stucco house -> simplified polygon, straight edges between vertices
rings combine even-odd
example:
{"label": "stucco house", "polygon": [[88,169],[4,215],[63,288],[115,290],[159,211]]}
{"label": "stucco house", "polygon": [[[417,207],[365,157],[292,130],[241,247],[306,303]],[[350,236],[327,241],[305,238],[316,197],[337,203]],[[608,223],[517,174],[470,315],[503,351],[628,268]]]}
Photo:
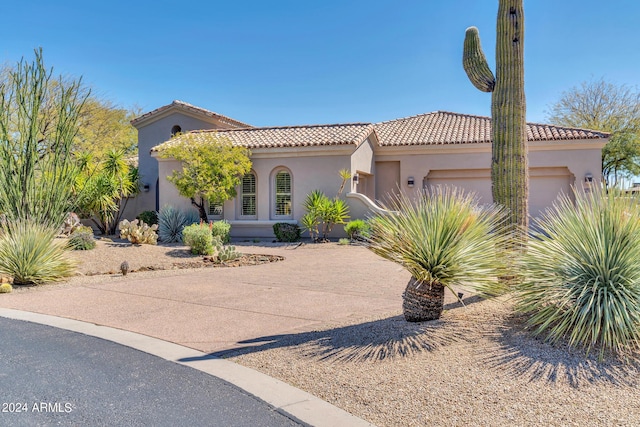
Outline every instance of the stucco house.
{"label": "stucco house", "polygon": [[[343,168],[351,171],[353,179],[348,183],[345,197],[350,207],[351,218],[362,218],[378,210],[388,197],[401,191],[411,193],[429,185],[447,184],[459,186],[475,192],[484,201],[491,202],[490,164],[491,160],[491,118],[440,111],[378,123],[360,123],[272,127],[254,127],[222,115],[179,101],[175,101],[134,119],[131,123],[138,129],[139,147],[139,165],[144,191],[133,204],[137,210],[156,210],[167,204],[189,209],[191,203],[180,195],[166,177],[181,166],[177,160],[159,158],[156,146],[180,139],[179,133],[191,133],[191,138],[207,139],[211,132],[216,132],[251,150],[252,172],[244,177],[236,198],[225,202],[223,206],[209,206],[210,219],[227,219],[232,225],[232,237],[273,237],[272,225],[277,222],[297,222],[305,212],[302,205],[308,193],[318,188],[330,197],[336,194],[341,182],[338,172]],[[601,150],[608,140],[608,134],[595,131],[541,124],[529,123],[527,127],[530,169],[530,215],[535,216],[551,205],[561,192],[570,193],[572,184],[582,189],[599,184],[601,177]]]}

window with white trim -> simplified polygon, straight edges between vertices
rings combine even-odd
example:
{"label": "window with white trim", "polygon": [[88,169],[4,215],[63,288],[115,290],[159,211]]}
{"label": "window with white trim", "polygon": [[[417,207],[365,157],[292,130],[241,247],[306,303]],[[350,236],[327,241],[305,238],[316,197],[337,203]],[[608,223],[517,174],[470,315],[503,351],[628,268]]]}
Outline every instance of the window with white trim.
{"label": "window with white trim", "polygon": [[273,181],[273,193],[274,198],[273,203],[273,215],[277,218],[292,218],[292,181],[290,172],[287,170],[279,170],[275,175]]}
{"label": "window with white trim", "polygon": [[242,177],[240,200],[240,215],[243,217],[256,217],[257,213],[256,198],[256,175],[252,171]]}

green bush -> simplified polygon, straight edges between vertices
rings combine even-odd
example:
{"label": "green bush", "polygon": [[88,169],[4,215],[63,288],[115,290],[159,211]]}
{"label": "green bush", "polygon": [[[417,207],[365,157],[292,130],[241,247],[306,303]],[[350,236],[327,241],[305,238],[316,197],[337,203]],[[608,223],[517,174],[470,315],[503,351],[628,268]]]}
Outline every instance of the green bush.
{"label": "green bush", "polygon": [[351,244],[351,240],[347,238],[340,238],[338,242],[339,245],[349,245]]}
{"label": "green bush", "polygon": [[158,218],[158,231],[159,239],[165,243],[183,242],[183,237],[182,233],[185,227],[199,222],[199,216],[197,212],[193,210],[185,212],[178,209],[170,205],[166,205],[160,210]]}
{"label": "green bush", "polygon": [[158,223],[158,213],[155,211],[143,211],[135,218],[149,225],[159,224]]}
{"label": "green bush", "polygon": [[640,209],[637,199],[611,189],[608,194],[598,190],[590,193],[575,192],[575,203],[570,196],[564,196],[535,223],[538,231],[534,231],[524,258],[525,276],[516,293],[516,309],[528,316],[528,322],[535,334],[543,334],[551,343],[565,338],[571,346],[581,347],[587,351],[600,347],[600,360],[608,350],[621,354],[640,347]]}
{"label": "green bush", "polygon": [[300,227],[296,224],[286,223],[281,222],[273,225],[274,234],[279,242],[295,242],[299,240],[301,235],[301,231]]}
{"label": "green bush", "polygon": [[44,224],[24,220],[15,222],[8,222],[4,231],[0,236],[0,274],[12,276],[15,284],[38,284],[46,282],[60,280],[74,273],[75,263],[66,256],[67,240],[55,238],[59,227],[48,227]]}
{"label": "green bush", "polygon": [[150,226],[136,219],[130,222],[125,219],[120,222],[118,226],[120,233],[120,237],[128,239],[132,244],[149,244],[153,245],[157,244],[157,237],[156,231],[159,227],[155,224]]}
{"label": "green bush", "polygon": [[220,238],[216,236],[215,239],[208,224],[200,223],[202,224],[194,224],[184,227],[182,232],[184,244],[190,247],[192,253],[198,255],[210,255],[214,254],[216,245],[220,243]]}
{"label": "green bush", "polygon": [[344,229],[348,236],[350,240],[355,240],[361,238],[369,238],[371,226],[365,221],[361,219],[357,219],[348,222],[344,227]]}
{"label": "green bush", "polygon": [[70,235],[68,243],[70,248],[74,250],[89,250],[95,248],[96,244],[94,237],[93,228],[86,226],[79,226]]}
{"label": "green bush", "polygon": [[0,293],[8,293],[12,292],[13,288],[11,284],[9,283],[2,283],[4,284],[0,284]]}
{"label": "green bush", "polygon": [[218,236],[223,244],[228,244],[230,241],[230,233],[231,225],[225,220],[221,220],[219,221],[215,221],[211,223],[211,230],[214,237]]}

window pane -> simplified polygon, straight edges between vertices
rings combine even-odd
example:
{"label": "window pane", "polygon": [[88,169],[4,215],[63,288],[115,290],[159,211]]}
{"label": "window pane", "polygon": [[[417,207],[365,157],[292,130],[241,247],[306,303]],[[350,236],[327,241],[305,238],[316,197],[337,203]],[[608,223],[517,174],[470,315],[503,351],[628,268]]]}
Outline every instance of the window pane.
{"label": "window pane", "polygon": [[276,195],[276,210],[275,214],[277,215],[286,216],[291,215],[291,199],[290,195]]}
{"label": "window pane", "polygon": [[255,216],[256,212],[255,195],[243,195],[242,200],[242,215],[247,216]]}
{"label": "window pane", "polygon": [[243,194],[255,194],[256,180],[255,175],[251,173],[251,174],[246,175],[243,177],[242,186],[242,190]]}
{"label": "window pane", "polygon": [[276,194],[283,193],[291,193],[291,183],[290,174],[286,172],[279,172],[276,176]]}
{"label": "window pane", "polygon": [[275,183],[275,215],[280,216],[289,216],[292,214],[291,207],[291,177],[289,173],[285,171],[281,171],[276,174]]}
{"label": "window pane", "polygon": [[241,206],[241,215],[246,216],[256,216],[256,178],[253,173],[249,173],[243,177],[242,183]]}

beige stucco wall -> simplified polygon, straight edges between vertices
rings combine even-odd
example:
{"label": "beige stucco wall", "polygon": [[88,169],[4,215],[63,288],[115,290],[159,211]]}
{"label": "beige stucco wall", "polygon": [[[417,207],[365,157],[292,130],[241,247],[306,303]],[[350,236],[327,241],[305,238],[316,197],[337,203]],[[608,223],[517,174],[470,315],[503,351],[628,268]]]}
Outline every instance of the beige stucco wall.
{"label": "beige stucco wall", "polygon": [[[346,146],[342,147],[307,147],[292,149],[260,149],[254,150],[251,157],[253,170],[256,175],[257,203],[256,219],[240,219],[239,198],[225,202],[223,218],[232,224],[231,233],[234,238],[251,237],[263,237],[274,238],[272,225],[278,222],[298,222],[305,213],[303,204],[308,194],[317,189],[324,192],[328,197],[335,197],[342,182],[338,172],[342,169],[349,169],[351,164],[351,156],[356,146]],[[292,219],[274,218],[273,211],[272,182],[275,171],[284,168],[290,171],[292,179]],[[179,195],[175,187],[166,178],[174,170],[181,167],[178,161],[160,159],[159,165],[160,187],[160,206],[172,205],[182,209],[190,208],[190,201]],[[332,235],[341,236],[345,233],[339,225]],[[343,193],[348,193],[348,186]]]}
{"label": "beige stucco wall", "polygon": [[357,173],[359,182],[356,184],[352,178],[349,185],[344,189],[348,192],[358,192],[366,195],[371,198],[375,195],[375,182],[373,178],[375,171],[374,147],[377,143],[374,136],[372,135],[358,146],[351,156],[351,166],[350,170],[353,176]]}
{"label": "beige stucco wall", "polygon": [[[490,168],[491,162],[491,144],[477,144],[471,145],[414,147],[379,147],[376,151],[376,161],[396,161],[400,163],[400,190],[412,196],[421,190],[424,179],[430,175],[442,178],[448,175],[452,184],[460,183],[469,190],[475,191],[482,201],[491,202]],[[601,148],[606,141],[588,141],[544,142],[532,142],[529,146],[529,164],[531,171],[530,194],[531,214],[536,217],[555,197],[559,191],[558,184],[566,182],[568,176],[572,176],[570,184],[582,188],[586,174],[593,176],[594,181],[593,185],[597,185],[601,178]],[[410,189],[407,183],[409,177],[414,177],[415,185]],[[563,183],[562,188],[568,188]]]}

